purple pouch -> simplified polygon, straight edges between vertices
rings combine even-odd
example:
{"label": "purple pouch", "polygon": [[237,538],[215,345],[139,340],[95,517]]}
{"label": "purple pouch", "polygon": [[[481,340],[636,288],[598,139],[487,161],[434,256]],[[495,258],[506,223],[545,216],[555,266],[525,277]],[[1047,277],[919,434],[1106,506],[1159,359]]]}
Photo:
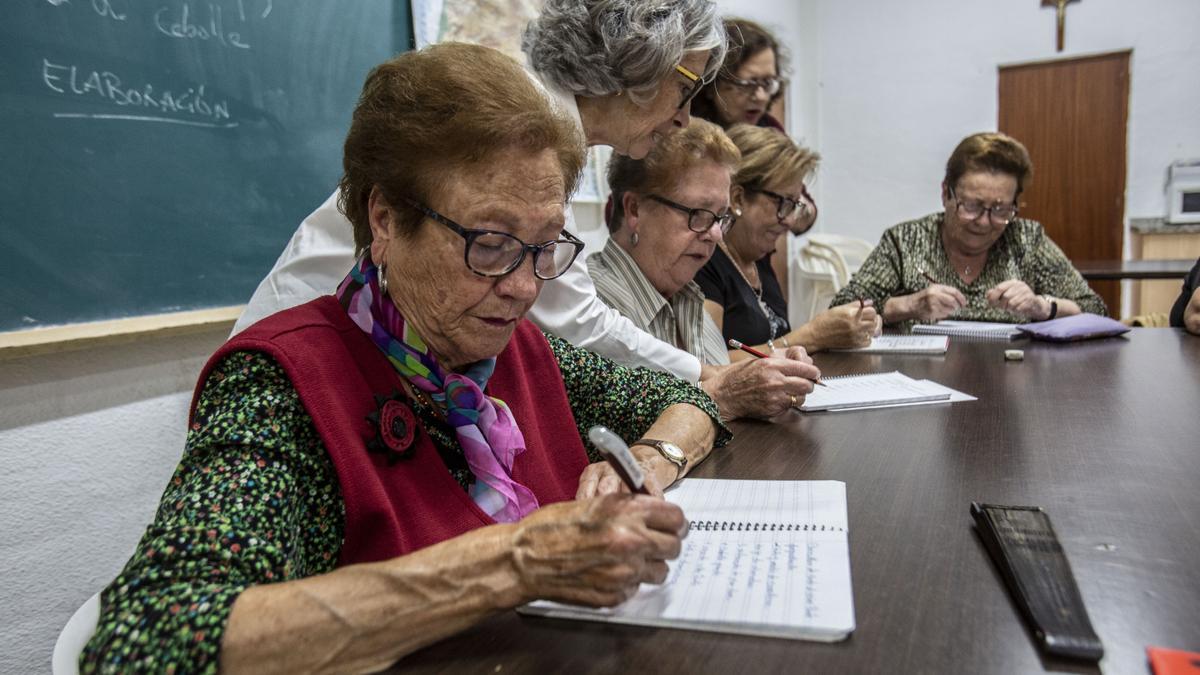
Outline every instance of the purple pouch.
{"label": "purple pouch", "polygon": [[1018,326],[1019,330],[1026,332],[1032,339],[1059,342],[1067,342],[1119,335],[1128,332],[1132,329],[1113,319],[1089,313],[1084,313],[1041,322],[1029,323]]}

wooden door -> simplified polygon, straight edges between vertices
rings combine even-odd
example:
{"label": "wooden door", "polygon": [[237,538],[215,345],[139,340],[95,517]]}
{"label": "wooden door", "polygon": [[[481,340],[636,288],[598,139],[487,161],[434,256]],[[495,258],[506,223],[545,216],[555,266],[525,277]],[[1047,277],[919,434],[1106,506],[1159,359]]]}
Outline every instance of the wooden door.
{"label": "wooden door", "polygon": [[[999,129],[1021,141],[1030,152],[1035,170],[1021,197],[1021,215],[1041,222],[1048,234],[1072,260],[1122,260],[1130,50],[1103,55],[1003,67],[999,69]],[[1121,317],[1119,281],[1091,282],[1092,287],[1103,297],[1112,316]]]}

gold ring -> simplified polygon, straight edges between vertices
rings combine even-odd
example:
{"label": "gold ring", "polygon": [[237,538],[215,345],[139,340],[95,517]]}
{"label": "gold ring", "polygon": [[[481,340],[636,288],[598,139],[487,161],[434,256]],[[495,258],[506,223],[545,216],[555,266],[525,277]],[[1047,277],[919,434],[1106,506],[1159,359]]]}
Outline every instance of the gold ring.
{"label": "gold ring", "polygon": [[795,395],[790,395],[791,403],[791,407],[795,408],[798,407],[798,403],[797,398]]}

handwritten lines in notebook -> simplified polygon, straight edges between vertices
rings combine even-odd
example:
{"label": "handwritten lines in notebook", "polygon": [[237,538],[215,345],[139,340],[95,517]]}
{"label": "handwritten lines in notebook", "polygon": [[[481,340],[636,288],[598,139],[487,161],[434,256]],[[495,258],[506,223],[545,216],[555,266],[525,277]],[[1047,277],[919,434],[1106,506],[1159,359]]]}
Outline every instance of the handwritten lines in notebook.
{"label": "handwritten lines in notebook", "polygon": [[829,481],[757,481],[688,479],[666,497],[681,507],[692,522],[706,524],[690,533],[679,559],[672,563],[665,593],[649,590],[652,595],[670,594],[676,601],[665,609],[663,617],[688,622],[690,617],[725,624],[728,631],[730,624],[741,624],[754,634],[787,634],[783,627],[789,625],[815,639],[835,639],[849,630],[826,631],[825,626],[853,627],[853,609],[850,587],[844,483]]}
{"label": "handwritten lines in notebook", "polygon": [[518,609],[523,613],[557,617],[766,636],[827,641],[842,639],[854,629],[844,482],[829,481],[748,481],[687,478],[665,496],[681,506],[691,521],[717,524],[716,528],[693,529],[684,541],[679,559],[670,562],[669,579],[661,586],[643,585],[635,597],[614,609],[592,609],[539,601]]}

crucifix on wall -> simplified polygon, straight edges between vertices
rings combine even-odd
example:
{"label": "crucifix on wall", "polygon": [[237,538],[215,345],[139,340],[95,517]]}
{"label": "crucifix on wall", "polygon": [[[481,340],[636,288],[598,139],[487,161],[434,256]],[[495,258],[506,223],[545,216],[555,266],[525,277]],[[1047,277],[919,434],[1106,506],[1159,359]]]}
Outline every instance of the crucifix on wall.
{"label": "crucifix on wall", "polygon": [[1057,20],[1057,51],[1063,51],[1066,14],[1066,7],[1069,3],[1081,1],[1079,0],[1041,0],[1041,7],[1051,6],[1056,8]]}

